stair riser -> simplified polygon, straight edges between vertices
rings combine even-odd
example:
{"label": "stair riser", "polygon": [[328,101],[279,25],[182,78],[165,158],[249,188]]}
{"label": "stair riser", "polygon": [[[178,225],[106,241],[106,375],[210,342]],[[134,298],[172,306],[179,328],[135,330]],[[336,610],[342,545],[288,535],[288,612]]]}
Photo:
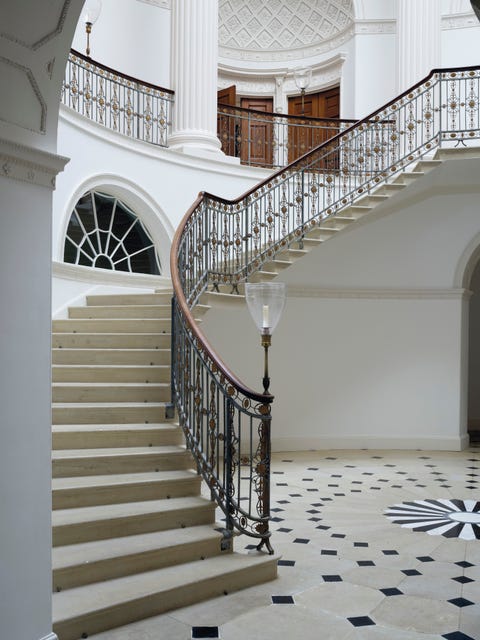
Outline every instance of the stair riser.
{"label": "stair riser", "polygon": [[140,349],[136,350],[128,349],[84,349],[76,348],[72,349],[64,348],[52,350],[52,356],[53,364],[62,365],[62,364],[75,365],[115,365],[170,366],[170,349]]}
{"label": "stair riser", "polygon": [[52,412],[53,424],[96,424],[100,423],[109,424],[115,423],[119,424],[161,423],[166,419],[165,411],[165,407],[152,407],[147,405],[143,407],[130,407],[126,406],[108,407],[53,407]]}
{"label": "stair riser", "polygon": [[183,437],[180,430],[160,430],[155,432],[149,431],[133,431],[129,432],[121,431],[102,431],[100,427],[97,431],[80,430],[72,433],[53,433],[53,450],[70,449],[81,449],[111,447],[136,447],[149,446],[178,445],[182,443]]}
{"label": "stair riser", "polygon": [[200,478],[192,475],[190,479],[162,481],[156,482],[152,481],[135,484],[115,485],[105,487],[89,487],[70,489],[54,490],[52,495],[53,509],[63,509],[141,501],[173,498],[198,495],[200,490]]}
{"label": "stair riser", "polygon": [[90,383],[103,382],[139,382],[147,383],[156,382],[170,382],[170,367],[166,366],[155,366],[135,367],[131,366],[101,367],[63,366],[54,365],[52,369],[52,378],[53,382],[86,382]]}
{"label": "stair riser", "polygon": [[114,386],[108,387],[96,387],[90,386],[70,387],[60,386],[53,384],[52,393],[53,402],[67,403],[94,402],[166,402],[171,398],[170,385],[158,386],[146,385],[131,387],[118,387]]}
{"label": "stair riser", "polygon": [[274,579],[276,575],[276,561],[260,565],[254,569],[242,570],[213,577],[167,591],[150,594],[144,597],[131,601],[127,607],[125,603],[66,621],[55,623],[52,628],[59,636],[60,640],[76,640],[84,634],[90,635],[166,612],[176,608],[186,606],[215,597]]}
{"label": "stair riser", "polygon": [[104,306],[70,307],[68,314],[70,319],[165,319],[170,319],[171,311],[171,304],[166,305],[146,306],[124,305],[126,306]]}
{"label": "stair riser", "polygon": [[91,562],[53,571],[53,590],[56,591],[130,575],[142,572],[208,558],[227,553],[220,550],[220,540],[216,538],[197,541],[183,544],[165,549],[158,549],[136,554],[95,562]]}
{"label": "stair riser", "polygon": [[171,324],[170,319],[158,319],[134,320],[123,319],[119,320],[115,319],[80,319],[76,320],[72,319],[54,320],[52,323],[52,331],[55,333],[98,333],[102,334],[121,333],[156,333],[169,332],[171,328]]}
{"label": "stair riser", "polygon": [[195,508],[174,510],[170,512],[140,514],[136,516],[122,517],[113,519],[79,523],[57,526],[53,526],[53,545],[58,546],[131,535],[206,524],[214,523],[214,504]]}
{"label": "stair riser", "polygon": [[91,457],[79,457],[67,459],[53,459],[52,464],[52,474],[53,478],[95,475],[118,474],[128,469],[128,473],[135,473],[185,469],[192,468],[191,454],[182,452],[177,454],[161,454],[155,453],[139,455],[123,455],[119,456],[111,455]]}
{"label": "stair riser", "polygon": [[154,305],[166,305],[170,304],[172,296],[172,292],[165,292],[167,293],[143,294],[90,295],[86,297],[87,306],[118,306],[131,305],[135,306]]}
{"label": "stair riser", "polygon": [[103,349],[166,349],[170,347],[171,338],[169,334],[86,334],[54,333],[52,336],[52,348],[88,348],[92,349],[96,348]]}

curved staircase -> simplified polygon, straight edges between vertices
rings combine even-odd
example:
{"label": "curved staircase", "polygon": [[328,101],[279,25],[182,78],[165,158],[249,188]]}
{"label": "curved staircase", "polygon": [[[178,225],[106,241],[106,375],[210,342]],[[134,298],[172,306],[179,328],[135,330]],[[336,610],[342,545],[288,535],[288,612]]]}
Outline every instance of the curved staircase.
{"label": "curved staircase", "polygon": [[[54,629],[60,640],[72,640],[274,578],[276,574],[276,558],[259,553],[251,554],[232,553],[231,540],[225,540],[220,525],[215,523],[215,503],[201,495],[200,479],[190,453],[185,449],[181,427],[165,418],[165,409],[170,393],[170,292],[114,296],[89,296],[85,307],[70,308],[68,320],[53,320],[53,611]],[[199,307],[197,315],[207,309]]]}

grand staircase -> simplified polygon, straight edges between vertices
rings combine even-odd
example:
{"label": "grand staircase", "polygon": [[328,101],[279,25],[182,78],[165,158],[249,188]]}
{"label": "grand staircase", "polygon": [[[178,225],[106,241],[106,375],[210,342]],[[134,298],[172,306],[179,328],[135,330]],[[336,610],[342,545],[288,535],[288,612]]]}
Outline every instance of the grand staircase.
{"label": "grand staircase", "polygon": [[[190,454],[184,447],[181,429],[174,421],[165,420],[165,408],[170,396],[170,291],[149,294],[88,296],[86,306],[70,308],[68,320],[53,320],[53,611],[54,629],[60,640],[77,640],[101,631],[275,578],[277,558],[260,553],[233,553],[231,542],[222,538],[221,525],[215,522],[215,504],[201,494],[201,485]],[[207,307],[198,306],[195,314],[201,315]]]}

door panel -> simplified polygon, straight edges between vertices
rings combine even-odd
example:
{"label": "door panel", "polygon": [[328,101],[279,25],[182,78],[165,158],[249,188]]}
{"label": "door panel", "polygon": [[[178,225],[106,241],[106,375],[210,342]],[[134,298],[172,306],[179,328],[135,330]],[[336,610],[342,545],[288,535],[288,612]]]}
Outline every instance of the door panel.
{"label": "door panel", "polygon": [[[217,135],[221,143],[221,149],[226,155],[233,156],[239,155],[236,152],[236,145],[235,141],[236,137],[235,124],[235,119],[233,115],[229,116],[217,114]],[[236,85],[231,86],[217,91],[217,105],[226,105],[234,107],[236,106]]]}
{"label": "door panel", "polygon": [[[241,149],[240,153],[241,161],[251,165],[268,167],[273,165],[273,119],[268,119],[261,121],[247,118],[247,114],[242,113],[241,134]],[[242,98],[241,105],[244,108],[268,113],[272,113],[273,109],[273,98]]]}

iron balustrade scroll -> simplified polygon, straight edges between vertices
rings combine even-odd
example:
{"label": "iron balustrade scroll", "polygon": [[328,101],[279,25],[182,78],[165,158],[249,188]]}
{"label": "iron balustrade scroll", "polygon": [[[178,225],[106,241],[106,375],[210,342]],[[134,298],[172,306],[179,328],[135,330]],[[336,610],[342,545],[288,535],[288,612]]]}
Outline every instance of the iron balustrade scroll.
{"label": "iron balustrade scroll", "polygon": [[[185,435],[187,447],[192,451],[199,471],[209,486],[212,498],[222,509],[225,515],[224,543],[228,548],[234,529],[260,540],[257,549],[265,546],[269,553],[273,553],[270,541],[269,521],[270,515],[270,449],[271,403],[274,396],[254,392],[243,385],[228,371],[197,329],[182,293],[172,300],[172,399]],[[187,272],[180,267],[174,276],[174,282],[185,288]],[[188,238],[188,233],[180,239],[178,254],[181,265]]]}
{"label": "iron balustrade scroll", "polygon": [[187,213],[174,238],[171,260],[175,304],[172,395],[181,422],[200,469],[212,489],[212,493],[226,514],[228,531],[237,528],[258,537],[271,550],[268,527],[269,510],[271,405],[273,398],[248,390],[217,356],[194,321],[191,311],[207,289],[239,293],[239,287],[266,263],[280,257],[291,248],[301,246],[306,234],[327,229],[330,222],[343,216],[355,217],[356,202],[393,180],[426,156],[432,157],[437,148],[474,144],[480,137],[480,67],[436,70],[405,93],[268,178],[236,200],[226,200],[208,193],[201,194]]}
{"label": "iron balustrade scroll", "polygon": [[171,115],[174,96],[173,91],[153,85],[120,73],[93,60],[76,51],[72,50],[69,54],[62,91],[62,103],[80,114],[99,124],[130,137],[164,147],[168,147],[168,134],[171,124]]}
{"label": "iron balustrade scroll", "polygon": [[307,152],[318,146],[353,124],[355,120],[316,118],[271,113],[219,104],[217,114],[217,134],[225,154],[239,158],[242,164],[275,169],[286,166]]}

